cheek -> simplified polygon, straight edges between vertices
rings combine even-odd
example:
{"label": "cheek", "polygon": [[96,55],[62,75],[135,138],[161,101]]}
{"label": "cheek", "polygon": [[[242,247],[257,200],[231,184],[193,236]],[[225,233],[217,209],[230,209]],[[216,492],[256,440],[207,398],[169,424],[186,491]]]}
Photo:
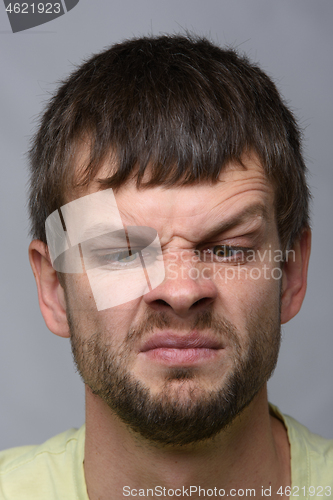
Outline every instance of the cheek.
{"label": "cheek", "polygon": [[[271,268],[266,267],[266,272],[262,266],[255,268],[241,268],[239,275],[236,268],[236,273],[233,279],[225,280],[217,284],[219,291],[219,306],[221,313],[237,328],[239,332],[245,332],[248,321],[250,317],[266,317],[278,318],[279,314],[280,294],[281,280],[272,277]],[[276,273],[276,277],[278,278],[280,274]]]}
{"label": "cheek", "polygon": [[117,343],[121,342],[124,340],[134,324],[139,300],[135,300],[122,305],[107,309],[99,312],[95,309],[95,317],[101,331],[108,332],[109,336]]}
{"label": "cheek", "polygon": [[69,273],[66,277],[66,301],[69,308],[71,312],[75,312],[82,313],[88,311],[96,310],[96,307],[92,292],[86,275],[79,274],[75,275],[69,275]]}
{"label": "cheek", "polygon": [[67,308],[73,321],[82,338],[88,338],[97,332],[110,338],[117,343],[117,339],[121,340],[125,337],[131,326],[134,321],[140,299],[128,302],[122,305],[98,311],[96,305],[87,276],[83,275],[70,275],[66,281],[66,298]]}

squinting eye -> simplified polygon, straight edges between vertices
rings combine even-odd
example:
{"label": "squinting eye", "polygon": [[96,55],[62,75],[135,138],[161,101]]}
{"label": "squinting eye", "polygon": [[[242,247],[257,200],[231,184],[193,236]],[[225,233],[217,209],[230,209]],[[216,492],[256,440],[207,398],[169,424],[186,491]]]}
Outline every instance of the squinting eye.
{"label": "squinting eye", "polygon": [[218,258],[223,259],[227,258],[228,259],[235,257],[240,254],[240,250],[241,249],[232,247],[225,245],[217,245],[213,247],[213,254]]}
{"label": "squinting eye", "polygon": [[203,260],[207,262],[237,262],[244,260],[244,248],[228,246],[229,245],[216,245],[208,249],[203,251]]}

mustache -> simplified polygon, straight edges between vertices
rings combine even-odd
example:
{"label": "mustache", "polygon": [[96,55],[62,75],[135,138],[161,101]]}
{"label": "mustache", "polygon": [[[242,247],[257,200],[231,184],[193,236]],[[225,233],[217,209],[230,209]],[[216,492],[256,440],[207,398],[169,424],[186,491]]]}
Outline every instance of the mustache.
{"label": "mustache", "polygon": [[158,330],[169,329],[184,335],[194,330],[199,331],[208,330],[219,339],[222,337],[228,339],[238,349],[240,349],[239,333],[236,327],[228,320],[222,316],[218,316],[210,311],[204,311],[196,315],[190,324],[183,321],[179,322],[169,314],[164,312],[147,311],[143,320],[137,325],[129,329],[124,343],[128,345],[141,339]]}

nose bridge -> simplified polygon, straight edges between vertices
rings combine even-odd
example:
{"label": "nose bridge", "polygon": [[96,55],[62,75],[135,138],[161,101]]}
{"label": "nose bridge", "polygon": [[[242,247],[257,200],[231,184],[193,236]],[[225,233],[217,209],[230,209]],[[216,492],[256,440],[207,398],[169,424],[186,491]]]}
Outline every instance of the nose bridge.
{"label": "nose bridge", "polygon": [[199,257],[197,252],[187,249],[176,248],[170,249],[164,253],[165,275],[164,281],[156,288],[145,295],[144,298],[147,304],[154,308],[162,306],[160,305],[171,307],[177,315],[186,315],[195,303],[197,307],[210,304],[217,297],[217,289],[209,274],[208,269],[204,267]]}
{"label": "nose bridge", "polygon": [[197,251],[190,249],[175,247],[169,247],[164,254],[164,259],[166,274],[166,278],[177,279],[178,276],[185,280],[189,279],[192,280],[199,280],[199,267],[198,265],[200,261],[199,253]]}

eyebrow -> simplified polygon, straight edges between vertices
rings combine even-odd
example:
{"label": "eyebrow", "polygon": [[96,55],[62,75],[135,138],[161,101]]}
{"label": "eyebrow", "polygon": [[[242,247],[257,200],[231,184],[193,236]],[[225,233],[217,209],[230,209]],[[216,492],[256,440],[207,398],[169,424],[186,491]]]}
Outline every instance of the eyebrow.
{"label": "eyebrow", "polygon": [[210,229],[203,239],[208,240],[224,232],[245,222],[249,219],[257,216],[261,216],[264,221],[268,221],[269,217],[267,209],[264,205],[260,204],[256,204],[247,207],[239,213],[233,216],[228,220],[226,220]]}

